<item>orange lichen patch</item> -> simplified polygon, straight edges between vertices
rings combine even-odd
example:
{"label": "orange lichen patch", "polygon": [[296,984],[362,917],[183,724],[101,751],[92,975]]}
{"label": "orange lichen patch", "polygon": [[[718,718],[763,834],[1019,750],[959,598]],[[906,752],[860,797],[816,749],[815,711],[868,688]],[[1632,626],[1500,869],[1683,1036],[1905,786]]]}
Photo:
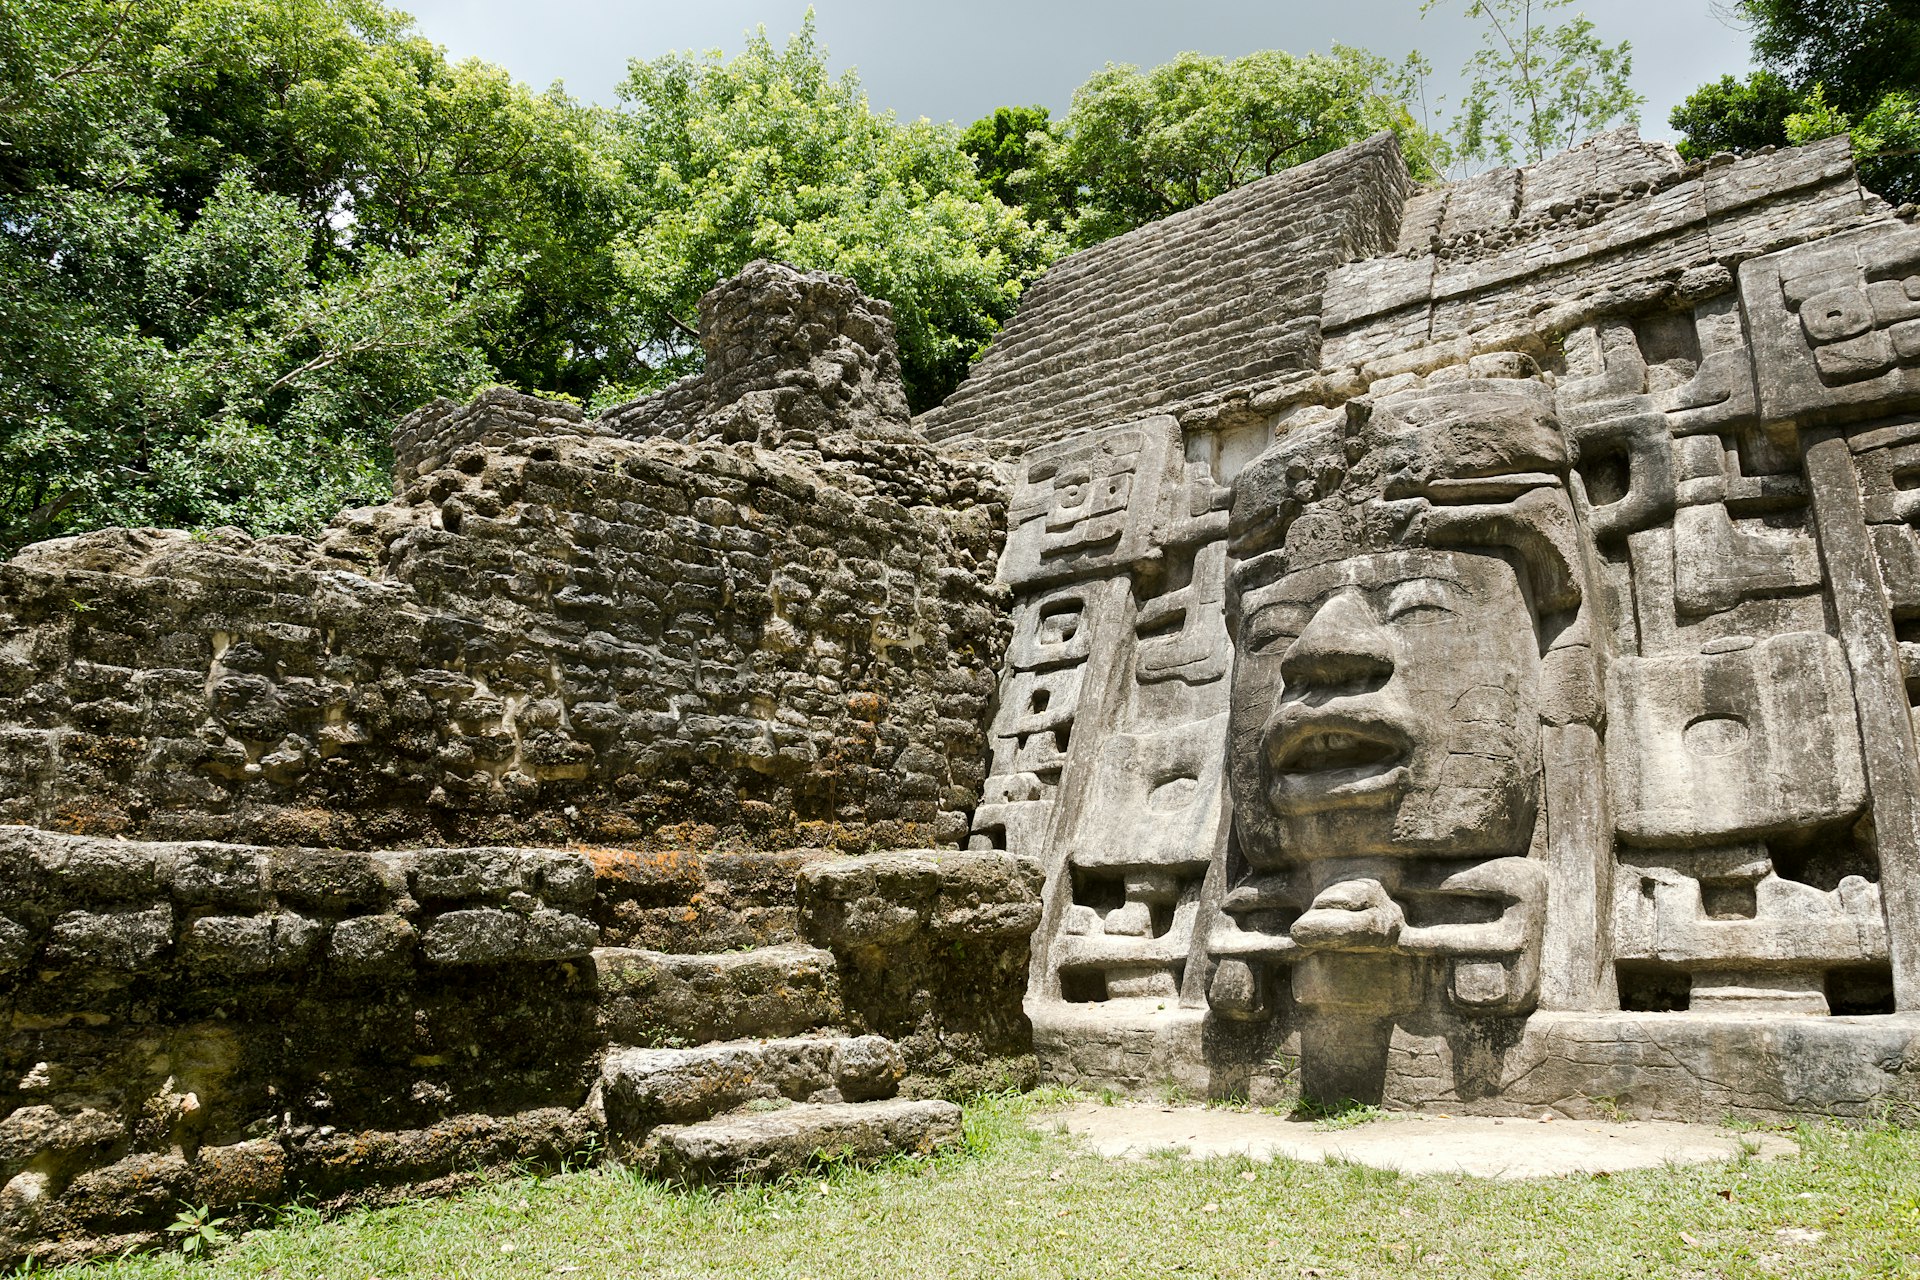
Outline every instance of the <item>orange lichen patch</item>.
{"label": "orange lichen patch", "polygon": [[585,854],[594,867],[597,882],[634,887],[678,883],[695,893],[704,883],[704,872],[699,854],[685,848],[650,851],[576,846],[575,851]]}
{"label": "orange lichen patch", "polygon": [[148,742],[143,738],[120,737],[91,734],[75,734],[68,737],[62,748],[65,755],[71,758],[84,759],[108,768],[123,767],[136,761],[145,750]]}
{"label": "orange lichen patch", "polygon": [[75,835],[106,836],[125,834],[132,826],[126,810],[114,805],[81,801],[62,806],[55,814],[52,824],[55,829]]}
{"label": "orange lichen patch", "polygon": [[720,833],[717,827],[704,823],[686,822],[661,827],[655,834],[655,839],[660,843],[686,849],[710,848],[717,842]]}

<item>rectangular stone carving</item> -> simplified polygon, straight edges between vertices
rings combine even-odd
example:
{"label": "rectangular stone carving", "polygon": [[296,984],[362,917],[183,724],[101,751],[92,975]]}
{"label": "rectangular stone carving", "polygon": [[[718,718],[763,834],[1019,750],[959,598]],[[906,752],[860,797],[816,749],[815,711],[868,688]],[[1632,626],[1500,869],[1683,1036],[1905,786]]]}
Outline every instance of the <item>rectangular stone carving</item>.
{"label": "rectangular stone carving", "polygon": [[1110,572],[1146,555],[1162,497],[1184,460],[1178,424],[1172,417],[1162,416],[1104,429],[1035,449],[1025,456],[1010,507],[1010,533],[1000,568],[1000,580],[1018,589]]}
{"label": "rectangular stone carving", "polygon": [[1115,733],[1102,744],[1090,787],[1090,800],[1071,839],[1069,859],[1074,867],[1122,870],[1162,867],[1200,870],[1213,856],[1220,825],[1226,745],[1225,713],[1150,734]]}
{"label": "rectangular stone carving", "polygon": [[1740,291],[1752,332],[1762,413],[1771,420],[1830,421],[1884,412],[1895,403],[1920,401],[1920,230],[1899,224],[1880,224],[1755,259],[1740,268]]}
{"label": "rectangular stone carving", "polygon": [[1829,636],[1805,632],[1774,636],[1739,647],[1737,638],[1708,645],[1717,652],[1657,658],[1619,657],[1612,672],[1607,760],[1613,810],[1620,834],[1630,843],[1659,846],[1749,837],[1853,818],[1866,800],[1850,679],[1839,643]]}

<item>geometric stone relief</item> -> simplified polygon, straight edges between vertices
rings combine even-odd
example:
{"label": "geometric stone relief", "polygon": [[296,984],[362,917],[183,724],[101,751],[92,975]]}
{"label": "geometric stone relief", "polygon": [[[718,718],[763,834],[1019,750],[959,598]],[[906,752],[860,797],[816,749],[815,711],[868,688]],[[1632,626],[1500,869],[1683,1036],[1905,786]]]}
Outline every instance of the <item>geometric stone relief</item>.
{"label": "geometric stone relief", "polygon": [[1611,675],[1607,762],[1613,812],[1621,837],[1637,845],[1669,845],[1744,838],[1853,821],[1866,801],[1858,731],[1843,652],[1833,636],[1804,632],[1709,644],[1710,654],[1616,658]]}
{"label": "geometric stone relief", "polygon": [[[1381,321],[1379,362],[1347,361],[1366,339],[1351,317],[1320,380],[1261,420],[1246,408],[1120,425],[1034,449],[1023,458],[1003,579],[1015,592],[1016,635],[1001,698],[1013,717],[1056,713],[1032,703],[1046,673],[1075,670],[1072,735],[1040,784],[1050,808],[1035,850],[1050,870],[1027,1004],[1038,1039],[1071,1061],[1182,1063],[1213,1091],[1236,1090],[1290,1062],[1310,1095],[1378,1099],[1396,1077],[1422,1096],[1495,1097],[1533,1020],[1633,1015],[1879,1016],[1920,1010],[1920,422],[1897,415],[1920,407],[1920,230],[1890,219],[1764,256],[1659,266],[1616,288],[1631,253],[1595,266],[1599,281],[1566,284],[1586,310],[1516,293],[1517,316],[1574,315],[1498,350],[1446,345],[1436,285],[1423,350],[1389,346],[1421,322]],[[1010,747],[994,770],[1034,763]]]}
{"label": "geometric stone relief", "polygon": [[1895,224],[1861,229],[1748,261],[1740,270],[1740,294],[1753,331],[1761,405],[1767,419],[1817,421],[1886,410],[1920,397],[1920,229]]}
{"label": "geometric stone relief", "polygon": [[1000,577],[1014,591],[1013,633],[992,734],[996,748],[972,843],[1039,854],[1048,872],[1043,925],[1034,947],[1034,990],[1081,1002],[1178,997],[1206,873],[1223,834],[1225,683],[1230,653],[1224,623],[1225,505],[1230,491],[1216,482],[1207,463],[1189,463],[1176,421],[1163,417],[1105,428],[1027,453],[1014,480],[1013,526]]}

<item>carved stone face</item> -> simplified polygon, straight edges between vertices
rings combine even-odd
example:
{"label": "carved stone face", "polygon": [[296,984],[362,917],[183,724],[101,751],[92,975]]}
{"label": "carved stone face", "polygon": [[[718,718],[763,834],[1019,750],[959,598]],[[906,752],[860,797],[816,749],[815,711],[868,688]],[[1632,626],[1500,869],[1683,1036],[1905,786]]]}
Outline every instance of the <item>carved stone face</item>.
{"label": "carved stone face", "polygon": [[1540,770],[1538,716],[1539,657],[1533,620],[1513,566],[1495,555],[1449,550],[1413,549],[1361,555],[1290,573],[1240,596],[1230,716],[1231,785],[1242,850],[1255,867],[1360,856],[1491,857],[1525,852],[1537,803]]}

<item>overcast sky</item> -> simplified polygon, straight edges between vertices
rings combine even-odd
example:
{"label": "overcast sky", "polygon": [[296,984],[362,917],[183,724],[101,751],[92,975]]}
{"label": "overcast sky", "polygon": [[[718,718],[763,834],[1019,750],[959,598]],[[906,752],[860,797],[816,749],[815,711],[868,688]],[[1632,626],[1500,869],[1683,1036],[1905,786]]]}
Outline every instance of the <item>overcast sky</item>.
{"label": "overcast sky", "polygon": [[[814,0],[818,31],[836,69],[856,67],[874,108],[964,124],[1002,105],[1037,102],[1064,112],[1074,88],[1109,61],[1150,66],[1188,49],[1229,57],[1268,47],[1304,54],[1340,41],[1397,59],[1416,47],[1428,55],[1440,76],[1435,92],[1456,98],[1459,68],[1475,47],[1478,29],[1463,17],[1464,0],[1422,20],[1418,0],[961,0],[932,5],[910,0]],[[577,97],[609,103],[628,61],[678,50],[740,49],[744,33],[763,23],[777,40],[799,27],[807,0],[645,0],[624,4],[593,0],[396,0],[415,15],[423,32],[457,56],[474,55],[501,64],[519,78],[541,87],[560,78]],[[1649,137],[1672,137],[1665,123],[1670,109],[1702,81],[1749,67],[1747,36],[1716,16],[1714,0],[1588,0],[1579,6],[1609,42],[1632,40],[1637,88],[1648,97],[1641,129]]]}

